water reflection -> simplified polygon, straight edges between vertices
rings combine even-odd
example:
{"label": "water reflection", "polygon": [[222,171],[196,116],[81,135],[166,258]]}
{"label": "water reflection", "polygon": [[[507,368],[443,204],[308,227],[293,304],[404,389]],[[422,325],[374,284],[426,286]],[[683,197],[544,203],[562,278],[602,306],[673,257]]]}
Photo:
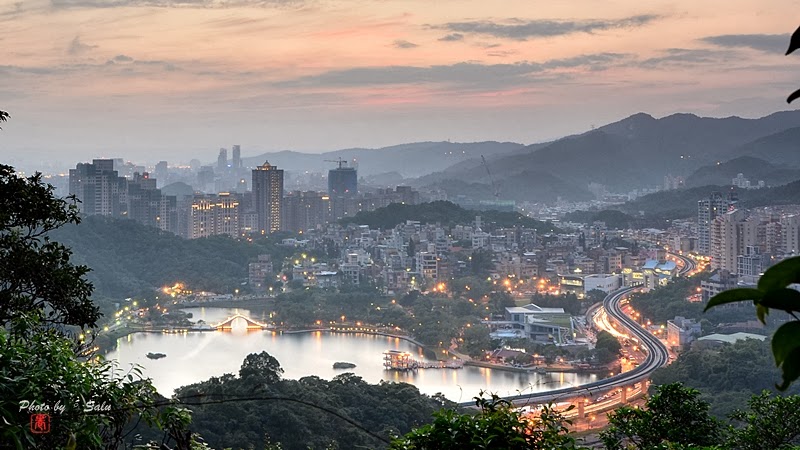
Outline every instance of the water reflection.
{"label": "water reflection", "polygon": [[[285,371],[284,377],[290,379],[313,375],[328,379],[345,372],[352,372],[371,383],[377,383],[382,380],[411,383],[427,394],[441,393],[453,401],[469,401],[482,390],[505,396],[556,389],[585,383],[596,380],[596,375],[522,373],[466,366],[462,369],[428,369],[411,372],[384,371],[383,366],[383,351],[391,349],[410,352],[420,360],[427,360],[422,349],[402,339],[371,335],[318,332],[297,334],[280,334],[267,331],[248,332],[243,321],[234,321],[231,332],[212,332],[177,334],[139,333],[119,340],[117,349],[106,356],[120,360],[124,367],[131,363],[141,364],[160,392],[169,396],[175,388],[227,373],[237,373],[247,354],[266,351],[278,359]],[[202,319],[211,324],[219,322],[237,313],[249,315],[249,311],[217,308],[188,309],[194,315],[193,320]],[[344,371],[333,369],[332,364],[338,361],[355,363],[358,367]],[[149,352],[167,353],[167,358],[152,361],[144,356]]]}

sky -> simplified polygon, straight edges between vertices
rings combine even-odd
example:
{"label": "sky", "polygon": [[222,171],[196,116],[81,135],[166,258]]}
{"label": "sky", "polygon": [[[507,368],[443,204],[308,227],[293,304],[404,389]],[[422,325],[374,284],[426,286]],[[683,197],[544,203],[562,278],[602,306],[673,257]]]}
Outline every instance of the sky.
{"label": "sky", "polygon": [[784,56],[790,35],[799,25],[796,15],[800,1],[710,0],[673,1],[521,0],[0,0],[0,109],[12,114],[0,133],[0,162],[72,165],[98,156],[121,157],[142,162],[214,160],[219,148],[239,144],[244,156],[285,149],[314,152],[354,147],[377,147],[417,141],[509,141],[530,144],[588,130],[641,111],[659,117],[679,112],[718,117],[758,117],[790,108],[784,98],[800,85],[800,55]]}

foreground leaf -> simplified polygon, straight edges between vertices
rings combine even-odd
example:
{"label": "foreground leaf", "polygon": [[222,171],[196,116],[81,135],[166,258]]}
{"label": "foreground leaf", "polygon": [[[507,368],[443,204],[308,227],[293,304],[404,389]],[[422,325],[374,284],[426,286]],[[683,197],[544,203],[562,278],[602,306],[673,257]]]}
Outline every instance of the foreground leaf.
{"label": "foreground leaf", "polygon": [[800,292],[793,289],[784,288],[767,292],[762,299],[756,302],[759,304],[769,308],[782,310],[787,312],[794,311],[800,311]]}
{"label": "foreground leaf", "polygon": [[762,324],[766,324],[766,317],[769,313],[769,308],[759,304],[757,304],[756,307],[756,314],[758,319]]}
{"label": "foreground leaf", "polygon": [[791,94],[787,99],[787,103],[790,103],[800,97],[800,89]]}
{"label": "foreground leaf", "polygon": [[791,384],[791,383],[800,378],[800,348],[796,348],[789,353],[782,365],[783,382],[780,386],[776,385],[776,388],[781,391],[785,391]]}
{"label": "foreground leaf", "polygon": [[784,288],[793,283],[800,283],[800,257],[794,257],[785,260],[769,268],[761,277],[758,282],[758,289],[764,292],[767,292],[776,289]]}
{"label": "foreground leaf", "polygon": [[780,366],[795,349],[800,348],[800,321],[794,321],[781,325],[772,337],[772,344],[773,355],[777,366]]}
{"label": "foreground leaf", "polygon": [[710,299],[704,310],[704,312],[710,309],[710,308],[724,304],[742,301],[756,301],[762,298],[764,294],[761,290],[749,288],[740,288],[721,292]]}
{"label": "foreground leaf", "polygon": [[795,50],[799,48],[800,48],[800,27],[798,27],[798,28],[792,35],[790,39],[790,43],[785,55],[789,55],[790,54]]}

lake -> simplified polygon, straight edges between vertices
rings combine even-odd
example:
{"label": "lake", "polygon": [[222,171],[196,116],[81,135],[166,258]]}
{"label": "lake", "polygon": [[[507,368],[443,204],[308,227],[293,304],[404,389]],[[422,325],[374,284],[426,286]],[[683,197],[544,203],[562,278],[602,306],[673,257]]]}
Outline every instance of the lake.
{"label": "lake", "polygon": [[[460,369],[423,369],[412,372],[385,371],[383,367],[383,352],[390,349],[410,352],[413,358],[421,361],[427,360],[421,347],[402,339],[376,335],[321,332],[284,334],[267,331],[247,331],[243,320],[236,320],[232,331],[189,332],[180,334],[136,333],[119,339],[115,350],[105,356],[109,359],[117,359],[124,369],[132,363],[140,365],[162,395],[170,396],[177,387],[206,380],[211,377],[231,373],[237,374],[244,359],[248,354],[266,351],[278,360],[285,372],[282,377],[295,380],[311,374],[329,380],[339,374],[351,372],[371,383],[378,383],[382,380],[414,384],[422,393],[431,395],[441,393],[451,400],[459,402],[469,401],[482,390],[496,393],[502,396],[544,391],[579,385],[598,380],[597,374],[552,373],[548,374],[524,373],[466,366]],[[248,310],[220,308],[192,308],[185,311],[193,313],[193,320],[202,319],[209,323],[217,323],[238,312],[259,321],[267,318],[250,315]],[[356,368],[343,370],[333,369],[332,364],[338,361],[354,363]],[[165,358],[154,360],[145,357],[148,352],[167,354]]]}

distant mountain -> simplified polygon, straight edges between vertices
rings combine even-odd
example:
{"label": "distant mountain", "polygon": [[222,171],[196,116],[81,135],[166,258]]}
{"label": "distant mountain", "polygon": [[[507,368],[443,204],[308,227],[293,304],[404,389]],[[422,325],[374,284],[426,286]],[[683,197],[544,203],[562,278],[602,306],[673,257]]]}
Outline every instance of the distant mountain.
{"label": "distant mountain", "polygon": [[781,205],[800,204],[800,179],[783,185],[759,189],[737,189],[732,186],[719,186],[711,185],[677,190],[663,191],[643,196],[615,208],[634,216],[642,215],[673,219],[694,217],[697,213],[697,201],[706,198],[714,191],[724,193],[735,189],[739,199],[739,205],[743,208],[750,208]]}
{"label": "distant mountain", "polygon": [[350,163],[355,162],[358,167],[359,176],[371,176],[394,170],[404,177],[418,177],[442,170],[455,164],[484,155],[489,156],[505,154],[524,148],[524,144],[494,142],[490,141],[475,143],[428,142],[397,145],[376,149],[367,149],[359,148],[339,150],[318,154],[312,154],[287,151],[268,153],[242,159],[244,167],[254,167],[262,164],[266,160],[282,169],[298,172],[308,171],[323,172],[336,167],[335,161],[339,158]]}
{"label": "distant mountain", "polygon": [[764,159],[775,164],[790,166],[796,168],[800,168],[800,127],[795,127],[761,138],[737,148],[734,152],[734,154],[746,155]]}
{"label": "distant mountain", "polygon": [[[636,188],[662,185],[666,174],[689,176],[702,166],[741,156],[746,152],[775,155],[775,162],[784,163],[800,159],[800,155],[791,152],[792,140],[799,142],[792,131],[800,121],[800,111],[785,111],[759,119],[727,118],[704,118],[689,114],[677,114],[659,119],[640,113],[580,135],[567,137],[545,145],[539,144],[516,150],[512,154],[500,155],[487,162],[495,182],[536,173],[545,173],[558,180],[558,187],[553,187],[553,194],[569,200],[580,200],[590,183],[601,183],[613,191],[622,192]],[[484,164],[462,164],[418,180],[418,185],[442,185],[444,179],[468,180],[472,183],[492,184]],[[526,196],[533,201],[549,201],[535,192],[507,192],[502,195]]]}
{"label": "distant mountain", "polygon": [[729,185],[736,176],[740,173],[754,185],[760,180],[764,180],[767,186],[775,186],[785,184],[800,179],[800,169],[793,169],[775,165],[759,158],[748,156],[742,156],[723,163],[713,164],[701,167],[686,179],[686,187],[693,187],[712,185]]}
{"label": "distant mountain", "polygon": [[[514,200],[518,202],[535,201],[551,203],[557,201],[559,197],[580,200],[589,200],[593,197],[588,190],[577,185],[565,181],[547,172],[535,171],[528,171],[495,180],[499,200]],[[491,184],[486,184],[479,182],[472,183],[458,179],[447,179],[428,186],[430,188],[446,192],[450,200],[459,201],[461,197],[474,200],[494,200],[494,190]]]}

